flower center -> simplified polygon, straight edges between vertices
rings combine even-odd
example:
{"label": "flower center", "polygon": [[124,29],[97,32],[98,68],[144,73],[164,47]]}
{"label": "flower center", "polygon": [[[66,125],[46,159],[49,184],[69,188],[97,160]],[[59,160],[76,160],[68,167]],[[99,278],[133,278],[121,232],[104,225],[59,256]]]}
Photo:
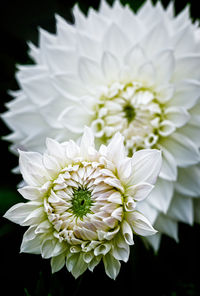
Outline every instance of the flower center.
{"label": "flower center", "polygon": [[134,107],[129,104],[128,104],[124,106],[123,110],[126,120],[127,118],[128,123],[132,122],[134,120],[136,113]]}
{"label": "flower center", "polygon": [[147,148],[152,148],[158,143],[159,137],[164,135],[166,127],[163,123],[164,118],[163,107],[156,97],[156,93],[151,89],[143,85],[139,82],[132,82],[127,84],[123,84],[115,82],[109,87],[107,87],[103,94],[99,98],[98,104],[94,106],[95,112],[95,116],[92,118],[91,125],[96,137],[99,138],[100,142],[108,142],[114,135],[117,131],[121,132],[124,137],[126,150],[130,156],[137,150]]}
{"label": "flower center", "polygon": [[92,213],[92,211],[90,209],[93,202],[92,203],[91,196],[91,192],[85,188],[77,188],[79,189],[74,189],[72,201],[72,205],[71,209],[72,209],[74,215],[81,218],[87,214],[88,213]]}
{"label": "flower center", "polygon": [[104,240],[103,236],[99,237],[99,233],[107,233],[111,236],[118,232],[119,228],[119,224],[122,220],[123,216],[123,207],[122,203],[123,199],[123,188],[120,182],[113,172],[105,167],[110,165],[106,163],[106,158],[102,158],[100,162],[88,162],[80,163],[78,162],[72,165],[69,165],[61,171],[56,180],[53,181],[51,189],[48,196],[44,200],[44,208],[48,218],[54,229],[54,234],[61,242],[66,241],[71,245],[93,240],[98,242]]}

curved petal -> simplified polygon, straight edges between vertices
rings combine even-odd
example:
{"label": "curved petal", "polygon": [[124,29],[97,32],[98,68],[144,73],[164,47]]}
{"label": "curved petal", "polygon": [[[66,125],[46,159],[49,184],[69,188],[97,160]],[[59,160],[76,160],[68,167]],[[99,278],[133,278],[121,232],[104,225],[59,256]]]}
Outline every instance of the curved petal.
{"label": "curved petal", "polygon": [[20,170],[25,181],[29,185],[34,186],[38,186],[42,185],[51,179],[50,178],[50,177],[43,165],[42,158],[41,154],[40,154],[36,152],[29,152],[19,151],[19,162]]}
{"label": "curved petal", "polygon": [[[20,252],[36,254],[40,254],[41,252],[40,248],[41,248],[42,239],[41,236],[38,235],[32,238],[30,238],[30,227],[24,234],[22,242],[20,249]],[[33,227],[35,226],[31,227],[32,231],[34,231],[35,227]]]}
{"label": "curved petal", "polygon": [[178,174],[178,179],[175,187],[178,192],[187,196],[198,197],[200,196],[200,169],[199,165],[197,166],[193,166],[185,168],[180,168]]}
{"label": "curved petal", "polygon": [[147,237],[144,238],[145,243],[146,241],[151,245],[155,252],[157,252],[159,250],[161,239],[161,233],[155,233],[157,234]]}
{"label": "curved petal", "polygon": [[175,220],[190,224],[191,225],[193,224],[194,218],[193,200],[190,198],[176,193],[173,199],[169,209],[167,213],[168,216]]}
{"label": "curved petal", "polygon": [[172,121],[175,126],[179,128],[180,127],[184,125],[188,122],[190,118],[190,114],[183,108],[179,107],[170,107],[165,110],[165,113],[167,120]]}
{"label": "curved petal", "polygon": [[121,265],[119,261],[114,258],[109,252],[107,255],[103,257],[103,261],[106,273],[111,279],[115,279],[117,276],[120,270]]}
{"label": "curved petal", "polygon": [[122,135],[119,132],[114,135],[114,136],[111,140],[107,147],[107,155],[109,159],[110,160],[114,163],[115,163],[118,168],[125,159],[125,156],[124,139]]}
{"label": "curved petal", "polygon": [[162,51],[155,56],[153,63],[155,65],[156,69],[156,73],[157,73],[156,77],[156,81],[157,85],[158,85],[169,82],[171,79],[172,75],[174,71],[175,65],[175,60],[173,52],[173,50],[168,50],[168,49]]}
{"label": "curved petal", "polygon": [[108,81],[113,82],[115,80],[119,79],[119,72],[120,70],[119,63],[116,57],[112,54],[108,52],[104,52],[103,56],[102,57],[101,64],[102,70],[104,74],[106,79],[108,79]]}
{"label": "curved petal", "polygon": [[121,30],[117,24],[113,23],[112,23],[105,34],[102,42],[103,46],[104,49],[109,51],[117,56],[123,56],[123,55],[129,47],[130,46],[130,42],[126,35]]}
{"label": "curved petal", "polygon": [[65,263],[65,254],[63,253],[57,256],[53,257],[52,256],[51,263],[51,267],[52,273],[54,273],[60,270],[64,267]]}
{"label": "curved petal", "polygon": [[160,232],[169,236],[173,238],[178,242],[178,225],[177,221],[171,219],[164,215],[160,215],[156,221],[155,225],[154,225],[156,229]]}
{"label": "curved petal", "polygon": [[191,165],[196,163],[199,162],[200,158],[200,154],[198,149],[192,141],[188,138],[182,134],[176,132],[168,138],[161,141],[161,145],[165,147],[173,156],[178,166],[183,167]]}
{"label": "curved petal", "polygon": [[137,184],[141,182],[146,182],[151,184],[155,184],[157,178],[161,168],[162,159],[161,158],[161,152],[157,150],[144,149],[134,153],[133,157],[132,158],[132,164],[133,172],[131,177],[130,180],[132,184]]}
{"label": "curved petal", "polygon": [[170,181],[165,180],[160,178],[159,177],[154,188],[148,197],[148,201],[150,205],[154,207],[160,211],[164,213],[166,213],[168,209],[172,199],[174,190],[174,183]]}
{"label": "curved petal", "polygon": [[126,214],[126,218],[127,220],[131,226],[133,230],[133,231],[139,235],[145,236],[149,236],[154,234],[157,232],[152,226],[146,217],[142,216],[144,215],[137,211],[133,211],[135,212],[130,212]]}
{"label": "curved petal", "polygon": [[79,61],[79,74],[82,81],[87,86],[92,85],[94,88],[94,85],[101,84],[103,81],[103,76],[101,72],[100,66],[94,61],[90,59],[85,57],[81,57]]}
{"label": "curved petal", "polygon": [[83,104],[79,103],[75,104],[77,105],[73,105],[66,108],[60,115],[58,119],[62,124],[65,127],[77,134],[78,132],[78,134],[82,133],[85,125],[89,126],[90,124],[91,118],[93,114],[92,115],[91,111],[86,108]]}
{"label": "curved petal", "polygon": [[[92,148],[93,150],[94,148],[94,134],[92,132],[91,128],[85,127],[84,126],[84,131],[83,135],[81,139],[80,147],[81,155],[85,158],[87,159],[88,155]],[[95,149],[94,151],[96,151]]]}
{"label": "curved petal", "polygon": [[133,199],[137,201],[141,201],[147,197],[150,193],[154,187],[154,186],[148,183],[141,183],[139,184],[127,187],[126,193],[130,195]]}
{"label": "curved petal", "polygon": [[177,177],[177,166],[175,160],[173,156],[168,150],[161,146],[160,147],[160,148],[162,152],[162,165],[160,173],[160,177],[169,181],[176,181]]}
{"label": "curved petal", "polygon": [[29,201],[31,202],[23,203],[19,203],[11,207],[4,215],[4,217],[15,223],[22,225],[29,215],[30,215],[41,206],[41,203],[36,201]]}

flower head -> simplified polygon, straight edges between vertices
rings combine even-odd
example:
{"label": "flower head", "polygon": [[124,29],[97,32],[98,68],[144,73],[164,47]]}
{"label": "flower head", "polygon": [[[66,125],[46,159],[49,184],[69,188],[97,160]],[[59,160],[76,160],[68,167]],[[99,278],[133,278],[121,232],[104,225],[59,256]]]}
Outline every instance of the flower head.
{"label": "flower head", "polygon": [[146,218],[136,208],[137,203],[147,197],[155,182],[161,166],[161,153],[157,150],[145,150],[134,153],[132,158],[126,157],[122,137],[118,132],[108,146],[102,145],[98,152],[94,146],[94,140],[91,130],[86,128],[79,147],[75,142],[71,141],[60,144],[54,140],[47,138],[47,152],[42,155],[35,152],[20,152],[20,167],[24,180],[28,185],[18,191],[29,201],[25,203],[18,203],[6,212],[5,217],[14,222],[24,226],[30,226],[24,235],[21,247],[22,252],[41,254],[45,258],[51,258],[51,264],[53,273],[59,270],[66,264],[67,268],[76,278],[88,268],[92,271],[102,258],[108,276],[115,279],[120,269],[120,260],[127,261],[129,256],[129,245],[134,245],[133,232],[142,236],[151,235],[156,232]]}
{"label": "flower head", "polygon": [[[9,111],[2,117],[14,132],[7,138],[13,142],[13,151],[17,146],[32,150],[44,151],[45,137],[51,137],[61,141],[79,138],[83,132],[84,125],[91,126],[98,143],[109,143],[118,130],[124,137],[124,143],[127,155],[131,156],[134,152],[146,148],[154,148],[162,150],[163,156],[163,164],[157,185],[148,199],[141,207],[151,221],[160,231],[177,239],[177,221],[183,221],[192,225],[194,220],[192,198],[199,196],[200,189],[198,164],[200,159],[198,147],[200,143],[200,131],[199,127],[200,109],[199,99],[200,89],[200,57],[199,53],[200,47],[199,30],[196,24],[191,23],[187,8],[175,18],[172,2],[165,11],[159,2],[154,7],[149,0],[135,15],[128,6],[123,7],[117,0],[111,8],[106,2],[102,1],[98,12],[90,9],[87,16],[83,15],[76,5],[74,9],[75,25],[70,25],[57,15],[57,35],[52,35],[40,29],[40,40],[39,49],[30,44],[30,53],[37,65],[20,67],[16,76],[22,89],[15,93],[16,99],[8,105]],[[157,241],[151,242],[156,249],[160,239],[158,234]]]}

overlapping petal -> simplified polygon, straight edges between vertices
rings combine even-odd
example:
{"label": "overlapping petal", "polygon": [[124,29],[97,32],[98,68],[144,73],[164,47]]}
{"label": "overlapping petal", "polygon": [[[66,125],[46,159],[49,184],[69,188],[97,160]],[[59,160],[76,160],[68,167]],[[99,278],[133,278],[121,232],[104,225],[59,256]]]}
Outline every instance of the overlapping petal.
{"label": "overlapping petal", "polygon": [[[11,93],[16,98],[6,106],[10,109],[2,117],[12,131],[6,139],[12,142],[11,150],[15,153],[17,148],[40,152],[44,151],[46,137],[53,138],[59,141],[65,141],[69,139],[78,140],[83,132],[85,124],[92,128],[98,145],[111,143],[109,148],[118,166],[120,177],[130,178],[131,164],[126,160],[124,166],[120,161],[122,150],[112,146],[112,139],[118,131],[123,134],[126,153],[130,156],[138,150],[153,148],[160,149],[163,155],[163,162],[158,183],[148,199],[148,205],[143,201],[144,208],[153,224],[157,219],[160,231],[178,238],[173,231],[166,231],[161,224],[166,220],[170,228],[176,227],[181,215],[169,222],[174,214],[172,207],[181,203],[175,203],[177,193],[183,194],[182,203],[187,202],[183,196],[187,195],[188,200],[199,196],[198,173],[197,167],[200,160],[199,147],[200,143],[199,114],[200,74],[199,67],[200,63],[198,29],[191,21],[188,7],[178,15],[174,15],[173,2],[165,10],[159,2],[154,6],[149,0],[134,14],[129,7],[123,5],[117,0],[110,6],[106,1],[102,0],[98,11],[90,9],[86,17],[76,5],[73,10],[75,22],[72,26],[59,16],[56,16],[57,33],[53,35],[40,29],[39,48],[30,43],[30,56],[35,60],[35,65],[19,67],[17,78],[21,91]],[[43,179],[41,171],[35,176],[29,163],[21,171],[30,171],[26,178],[34,186]],[[154,160],[149,166],[147,179],[142,181],[153,180],[151,170],[154,166]],[[136,173],[137,180],[143,177],[144,170],[140,167]],[[150,239],[154,247],[159,245],[160,235],[157,240]],[[191,172],[192,182],[187,181],[187,168]],[[48,174],[51,174],[49,167],[54,165],[48,158]],[[91,270],[95,265],[97,261],[91,261]],[[189,207],[190,217],[192,217],[192,207]],[[107,163],[108,168],[113,165]],[[131,203],[127,202],[129,208]]]}
{"label": "overlapping petal", "polygon": [[[29,152],[20,152],[20,168],[27,185],[18,190],[29,202],[16,204],[7,211],[4,217],[23,226],[29,226],[23,237],[21,252],[40,254],[44,258],[51,258],[52,273],[58,271],[65,265],[75,278],[79,277],[87,268],[92,271],[102,259],[105,267],[106,274],[114,280],[120,271],[120,260],[127,262],[129,255],[129,246],[134,244],[134,233],[143,236],[152,235],[156,232],[149,221],[136,208],[137,203],[145,199],[152,189],[161,167],[161,153],[156,150],[145,150],[138,152],[131,158],[126,157],[122,134],[117,133],[108,146],[103,145],[96,151],[94,143],[94,136],[90,128],[85,127],[84,132],[79,145],[71,140],[60,144],[55,140],[48,138],[46,142],[47,151],[42,154]],[[136,173],[141,165],[144,171],[139,173],[139,178]],[[124,163],[128,164],[129,172],[125,172]],[[149,164],[154,163],[149,173]]]}

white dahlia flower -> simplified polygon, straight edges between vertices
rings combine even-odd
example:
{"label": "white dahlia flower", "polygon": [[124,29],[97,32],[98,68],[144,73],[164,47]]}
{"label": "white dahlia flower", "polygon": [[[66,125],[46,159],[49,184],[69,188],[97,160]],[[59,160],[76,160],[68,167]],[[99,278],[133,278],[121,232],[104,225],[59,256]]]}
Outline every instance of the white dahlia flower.
{"label": "white dahlia flower", "polygon": [[[200,144],[200,104],[198,100],[200,93],[200,47],[199,28],[190,21],[188,8],[178,15],[174,17],[173,3],[165,11],[159,2],[154,7],[149,0],[135,15],[128,6],[123,7],[117,0],[112,7],[102,0],[98,13],[91,8],[85,17],[76,5],[73,11],[75,19],[75,25],[70,25],[57,15],[57,33],[52,35],[40,29],[40,39],[38,49],[30,43],[30,54],[36,64],[27,66],[20,66],[16,77],[22,90],[12,93],[17,98],[6,105],[10,110],[2,116],[13,133],[6,138],[13,143],[12,151],[19,147],[26,150],[44,151],[46,137],[54,138],[59,141],[65,141],[70,138],[78,139],[83,132],[84,125],[90,126],[94,132],[98,143],[108,143],[117,131],[121,132],[124,137],[124,143],[129,157],[135,152],[144,148],[156,148],[162,150],[163,156],[163,164],[157,185],[148,199],[140,206],[150,220],[161,233],[165,233],[177,240],[177,222],[181,221],[192,224],[194,220],[193,205],[193,198],[200,196],[199,167],[200,156],[198,148]],[[160,233],[150,240],[155,249],[159,247]]]}
{"label": "white dahlia flower", "polygon": [[107,147],[102,144],[98,152],[94,146],[94,139],[91,129],[86,128],[79,147],[74,141],[65,142],[61,144],[51,139],[47,138],[47,152],[42,155],[36,152],[20,152],[20,169],[27,186],[19,190],[23,197],[30,200],[26,203],[20,203],[13,206],[4,216],[8,219],[23,226],[30,226],[24,235],[21,247],[22,252],[41,254],[43,258],[51,258],[52,271],[55,272],[59,270],[65,265],[75,278],[82,274],[87,268],[92,271],[102,258],[107,276],[115,279],[120,269],[120,260],[127,261],[129,256],[129,245],[134,245],[133,232],[142,236],[151,235],[156,232],[146,218],[136,210],[136,204],[147,196],[152,189],[161,168],[161,151],[149,149],[135,152],[132,158],[126,157],[122,136],[118,132],[113,138]]}

